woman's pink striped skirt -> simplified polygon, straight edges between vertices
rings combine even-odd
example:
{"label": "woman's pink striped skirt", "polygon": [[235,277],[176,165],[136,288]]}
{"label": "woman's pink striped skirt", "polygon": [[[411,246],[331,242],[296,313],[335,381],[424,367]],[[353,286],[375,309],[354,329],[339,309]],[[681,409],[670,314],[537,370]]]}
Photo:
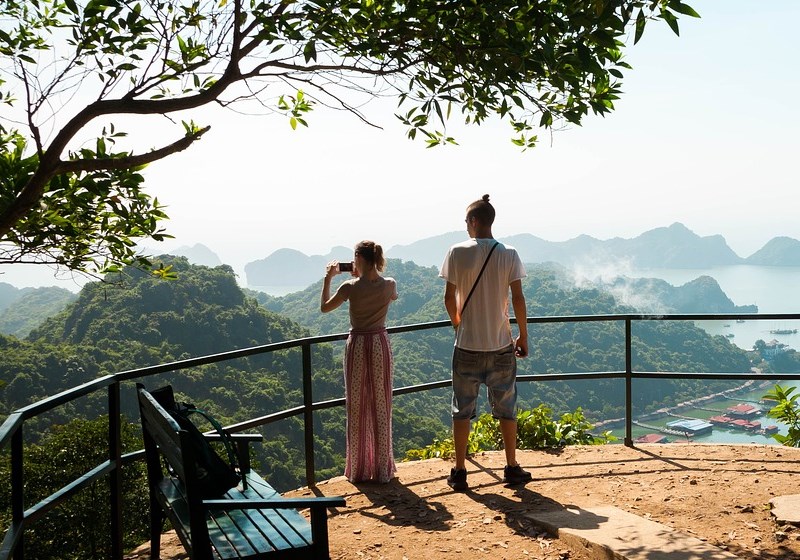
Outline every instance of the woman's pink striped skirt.
{"label": "woman's pink striped skirt", "polygon": [[373,331],[359,331],[351,330],[346,343],[344,362],[347,423],[346,461],[345,476],[351,482],[371,481],[387,483],[395,476],[396,470],[393,454],[392,437],[392,385],[393,359],[388,335],[385,329]]}

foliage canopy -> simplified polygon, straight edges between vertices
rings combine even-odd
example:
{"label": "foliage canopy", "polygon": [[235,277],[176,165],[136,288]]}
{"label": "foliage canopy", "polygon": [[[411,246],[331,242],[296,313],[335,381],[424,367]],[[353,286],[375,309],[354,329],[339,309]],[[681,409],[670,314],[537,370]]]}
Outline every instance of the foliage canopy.
{"label": "foliage canopy", "polygon": [[[249,99],[286,116],[293,127],[307,124],[307,113],[315,106],[338,107],[370,123],[360,107],[372,97],[387,96],[400,100],[396,116],[405,124],[409,138],[420,138],[430,146],[456,142],[447,132],[447,121],[457,113],[469,125],[497,117],[513,125],[513,143],[525,148],[535,145],[537,131],[565,122],[578,124],[587,113],[605,114],[613,109],[627,65],[623,58],[624,39],[631,31],[638,41],[648,21],[661,20],[678,33],[678,15],[698,15],[679,0],[390,0],[190,0],[142,0],[138,2],[55,0],[8,0],[0,5],[0,263],[52,263],[73,270],[100,275],[126,264],[151,264],[137,252],[135,241],[168,237],[161,224],[167,217],[161,204],[143,189],[142,167],[192,146],[207,130],[184,113],[215,103],[225,106]],[[139,126],[134,139],[108,119],[138,124],[145,115],[161,115],[183,124],[171,139]]]}

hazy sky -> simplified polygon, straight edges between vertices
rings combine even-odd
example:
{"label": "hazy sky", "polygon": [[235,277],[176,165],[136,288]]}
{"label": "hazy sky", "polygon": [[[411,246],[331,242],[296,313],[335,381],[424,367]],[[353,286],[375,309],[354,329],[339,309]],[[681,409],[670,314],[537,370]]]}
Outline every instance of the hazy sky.
{"label": "hazy sky", "polygon": [[[246,117],[224,112],[196,121],[213,127],[196,147],[147,168],[149,190],[168,206],[169,230],[177,238],[162,245],[164,250],[202,242],[240,272],[245,263],[265,257],[284,246],[310,254],[325,254],[335,245],[351,246],[360,239],[373,239],[387,248],[463,228],[466,204],[488,192],[497,210],[495,237],[527,232],[554,242],[585,234],[598,238],[634,237],[647,230],[681,222],[700,236],[722,234],[737,254],[746,258],[774,236],[800,237],[798,150],[800,71],[800,46],[794,25],[800,20],[800,1],[689,0],[703,19],[681,18],[681,37],[677,37],[664,25],[650,24],[640,44],[630,47],[625,56],[634,69],[627,72],[617,109],[606,118],[588,117],[583,126],[541,137],[538,148],[523,153],[510,143],[511,128],[498,122],[468,129],[452,129],[461,146],[426,149],[424,143],[409,141],[393,115],[394,103],[367,109],[384,130],[373,129],[351,116],[320,109],[309,114],[310,127],[293,131],[280,116]],[[0,267],[0,280],[20,285],[16,266]],[[141,131],[146,147],[160,142]],[[26,285],[53,284],[40,276]]]}

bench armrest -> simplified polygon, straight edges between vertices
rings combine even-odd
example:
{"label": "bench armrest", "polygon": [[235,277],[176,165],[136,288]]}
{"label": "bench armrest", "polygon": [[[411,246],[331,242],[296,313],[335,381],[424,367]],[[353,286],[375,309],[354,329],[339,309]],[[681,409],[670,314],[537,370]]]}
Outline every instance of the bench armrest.
{"label": "bench armrest", "polygon": [[340,497],[319,497],[315,498],[281,498],[257,500],[251,499],[209,499],[203,500],[203,504],[210,509],[228,510],[241,509],[293,509],[316,508],[323,507],[327,508],[345,506],[346,502],[344,498]]}

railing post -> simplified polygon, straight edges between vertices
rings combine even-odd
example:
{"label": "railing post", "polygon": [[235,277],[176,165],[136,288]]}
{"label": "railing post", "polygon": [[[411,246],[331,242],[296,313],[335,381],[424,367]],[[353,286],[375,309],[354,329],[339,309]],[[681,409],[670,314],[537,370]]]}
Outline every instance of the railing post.
{"label": "railing post", "polygon": [[632,341],[631,329],[632,321],[630,318],[625,318],[625,398],[626,420],[626,429],[625,433],[624,444],[629,447],[633,447],[632,430]]}
{"label": "railing post", "polygon": [[306,482],[309,487],[314,487],[315,481],[314,444],[313,417],[312,404],[313,406],[312,387],[311,360],[311,345],[306,341],[302,346],[303,389],[304,401],[304,411],[303,413],[304,419],[305,453],[306,475]]}
{"label": "railing post", "polygon": [[109,453],[109,461],[115,465],[109,476],[110,492],[110,502],[111,514],[110,518],[111,528],[111,559],[116,560],[122,560],[123,554],[123,529],[122,522],[123,516],[122,511],[123,507],[122,492],[122,464],[121,427],[120,382],[115,382],[108,387]]}
{"label": "railing post", "polygon": [[[11,501],[12,519],[13,525],[21,528],[24,523],[24,494],[23,449],[23,425],[20,424],[11,439]],[[14,560],[24,560],[24,555],[25,533],[21,530],[19,537],[14,549],[13,556]]]}

